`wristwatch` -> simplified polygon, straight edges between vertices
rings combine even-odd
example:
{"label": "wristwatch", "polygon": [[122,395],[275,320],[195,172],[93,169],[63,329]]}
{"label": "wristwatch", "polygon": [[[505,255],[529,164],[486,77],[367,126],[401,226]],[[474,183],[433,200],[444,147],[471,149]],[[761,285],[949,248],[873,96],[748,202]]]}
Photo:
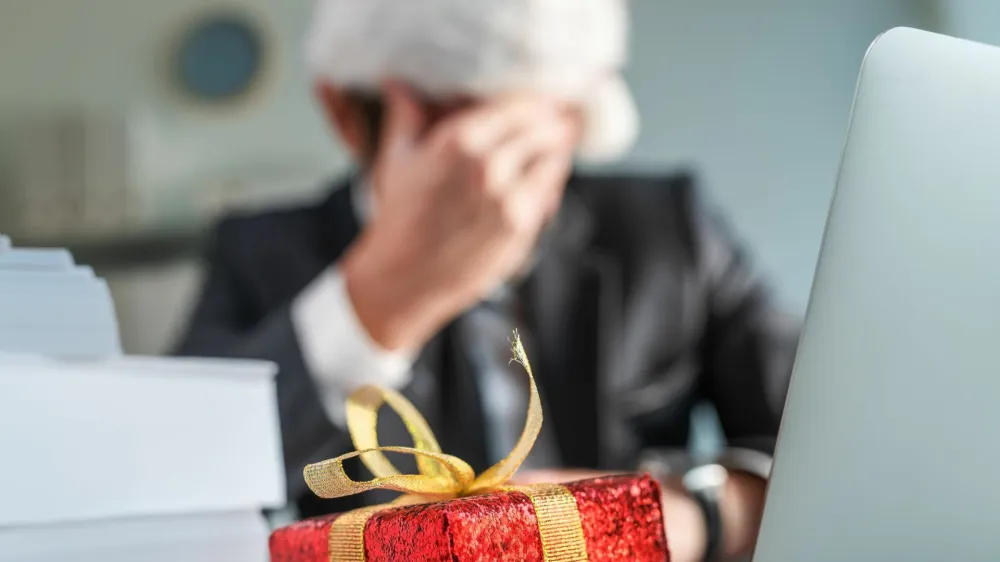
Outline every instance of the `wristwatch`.
{"label": "wristwatch", "polygon": [[729,476],[727,469],[717,464],[707,464],[690,469],[682,478],[683,486],[699,505],[702,510],[706,526],[706,542],[704,559],[708,562],[717,560],[723,544],[723,528],[720,507],[720,500]]}
{"label": "wristwatch", "polygon": [[764,453],[749,449],[730,448],[717,458],[709,462],[696,462],[687,451],[675,450],[652,450],[644,452],[640,460],[639,471],[648,473],[655,479],[661,482],[678,479],[683,487],[698,504],[702,511],[706,525],[705,561],[712,562],[718,558],[722,548],[723,538],[723,526],[720,508],[720,501],[731,471],[743,472],[766,480],[769,476],[771,468],[771,457]]}

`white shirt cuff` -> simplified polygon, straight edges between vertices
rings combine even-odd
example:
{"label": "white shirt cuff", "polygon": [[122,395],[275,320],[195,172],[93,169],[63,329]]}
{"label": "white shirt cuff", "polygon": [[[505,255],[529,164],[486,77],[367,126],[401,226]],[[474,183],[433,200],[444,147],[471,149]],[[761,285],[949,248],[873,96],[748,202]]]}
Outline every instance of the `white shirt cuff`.
{"label": "white shirt cuff", "polygon": [[374,342],[358,318],[350,299],[343,276],[337,267],[329,267],[297,296],[291,307],[291,315],[305,363],[315,382],[322,402],[330,421],[342,429],[346,427],[344,402],[349,394],[359,386],[371,384],[399,390],[410,382],[413,357],[406,353],[388,352]]}

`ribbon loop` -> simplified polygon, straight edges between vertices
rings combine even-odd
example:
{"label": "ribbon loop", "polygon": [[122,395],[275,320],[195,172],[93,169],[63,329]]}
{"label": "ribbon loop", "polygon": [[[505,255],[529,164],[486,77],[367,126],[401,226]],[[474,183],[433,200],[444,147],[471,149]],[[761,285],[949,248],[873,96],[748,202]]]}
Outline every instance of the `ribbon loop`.
{"label": "ribbon loop", "polygon": [[[519,440],[505,458],[477,477],[469,464],[455,456],[444,454],[425,419],[407,399],[397,392],[372,386],[361,387],[349,397],[347,407],[348,428],[356,451],[306,467],[304,473],[309,488],[321,498],[335,498],[377,489],[395,490],[404,494],[391,503],[352,511],[337,518],[330,527],[329,552],[331,562],[365,562],[364,532],[367,521],[374,514],[387,507],[408,505],[503,490],[525,493],[532,502],[537,517],[544,561],[549,562],[579,562],[588,560],[586,542],[575,499],[568,489],[558,485],[511,487],[506,484],[526,460],[539,435],[542,422],[541,401],[522,342],[515,331],[512,348],[514,359],[523,366],[528,375],[530,394],[525,424]],[[377,432],[378,411],[384,403],[390,406],[402,419],[414,442],[414,448],[379,446]],[[375,477],[371,480],[359,482],[347,477],[342,461],[359,456]],[[385,456],[385,452],[408,454],[416,457],[419,474],[402,474]]]}
{"label": "ribbon loop", "polygon": [[[365,449],[345,454],[336,458],[306,466],[304,474],[307,485],[317,496],[328,499],[348,496],[376,489],[385,489],[437,499],[446,499],[456,497],[469,487],[474,479],[474,470],[464,461],[454,456],[406,447],[381,447],[377,449]],[[376,477],[368,481],[355,481],[349,477],[343,467],[343,462],[351,458],[362,457],[367,454],[377,453],[384,458],[383,452],[392,452],[414,455],[417,459],[428,458],[447,469],[447,477],[422,474],[413,475],[396,473]]]}
{"label": "ribbon loop", "polygon": [[[402,420],[413,441],[414,449],[435,453],[442,453],[441,449],[428,423],[412,403],[399,393],[393,390],[369,385],[358,388],[349,398],[346,408],[347,425],[354,445],[357,450],[367,450],[361,457],[362,461],[372,474],[377,477],[384,477],[401,474],[381,451],[377,434],[378,412],[383,404],[387,404]],[[438,477],[447,477],[448,468],[442,465],[431,456],[417,454],[416,458],[420,474]]]}
{"label": "ribbon loop", "polygon": [[[527,458],[539,435],[542,422],[542,406],[531,368],[520,338],[515,331],[512,349],[515,360],[523,366],[528,376],[530,393],[525,425],[518,442],[506,457],[477,477],[469,464],[459,458],[443,453],[429,425],[413,404],[398,392],[374,386],[363,386],[352,393],[347,402],[347,426],[357,451],[305,467],[304,473],[307,484],[312,491],[322,498],[342,497],[376,489],[387,489],[429,498],[446,499],[492,491],[509,481]],[[388,405],[403,421],[414,442],[414,447],[388,447],[379,445],[377,431],[378,412],[383,404]],[[419,475],[401,474],[385,455],[385,451],[413,455],[417,460]],[[349,478],[343,468],[343,461],[359,456],[374,476],[372,480],[360,482]]]}
{"label": "ribbon loop", "polygon": [[513,360],[521,364],[528,376],[529,388],[529,401],[524,428],[518,441],[508,455],[499,462],[488,469],[476,478],[467,493],[473,494],[491,490],[508,482],[527,459],[540,433],[543,420],[543,411],[540,396],[534,379],[532,370],[520,337],[515,332],[512,346]]}

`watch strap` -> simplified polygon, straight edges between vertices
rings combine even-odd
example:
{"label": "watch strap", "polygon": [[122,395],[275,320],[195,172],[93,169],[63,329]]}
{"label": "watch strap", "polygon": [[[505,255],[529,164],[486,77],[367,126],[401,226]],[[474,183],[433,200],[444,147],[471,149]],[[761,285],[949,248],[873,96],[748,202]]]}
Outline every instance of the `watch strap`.
{"label": "watch strap", "polygon": [[723,542],[723,525],[720,504],[721,497],[728,478],[728,472],[723,466],[716,464],[711,464],[695,468],[688,472],[683,479],[683,486],[700,507],[704,518],[706,534],[706,540],[704,561],[711,562],[717,560],[722,550]]}
{"label": "watch strap", "polygon": [[704,560],[707,562],[713,562],[717,560],[722,548],[722,527],[721,514],[717,495],[701,490],[690,492],[692,496],[699,505],[703,513],[705,519],[706,535],[706,543]]}
{"label": "watch strap", "polygon": [[766,481],[769,479],[773,460],[773,456],[754,449],[734,448],[728,448],[716,459],[715,463],[724,467],[731,472],[740,472],[754,476]]}

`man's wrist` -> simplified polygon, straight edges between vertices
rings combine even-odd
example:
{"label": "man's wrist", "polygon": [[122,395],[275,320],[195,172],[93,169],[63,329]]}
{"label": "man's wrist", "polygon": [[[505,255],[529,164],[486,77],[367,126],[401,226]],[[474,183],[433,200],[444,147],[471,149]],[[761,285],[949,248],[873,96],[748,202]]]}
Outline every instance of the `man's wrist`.
{"label": "man's wrist", "polygon": [[723,544],[727,546],[726,555],[747,555],[754,547],[762,518],[765,495],[766,481],[760,477],[740,470],[730,468],[728,480],[724,493],[725,500],[720,504],[720,512],[723,534]]}
{"label": "man's wrist", "polygon": [[678,480],[671,483],[664,483],[662,490],[662,505],[667,541],[671,554],[671,559],[680,562],[700,562],[704,559],[707,540],[706,524],[704,512],[695,499],[682,488]]}
{"label": "man's wrist", "polygon": [[[681,495],[690,499],[698,516],[680,523],[684,529],[690,529],[692,522],[697,519],[702,542],[698,545],[699,560],[704,560],[706,556],[727,556],[740,555],[752,548],[760,522],[766,480],[770,470],[770,456],[753,450],[730,448],[712,462],[698,462],[685,450],[650,450],[644,454],[639,467],[640,471],[648,472],[663,484],[665,503],[669,497],[677,504],[676,496]],[[716,477],[717,489],[711,489],[711,479],[690,478],[690,475],[718,475],[725,472],[724,481]],[[674,524],[680,514],[667,512],[667,526]],[[694,552],[692,545],[686,544],[686,553]],[[690,507],[683,512],[689,516]],[[716,505],[705,505],[713,500]]]}
{"label": "man's wrist", "polygon": [[684,488],[698,504],[702,513],[705,533],[704,550],[701,554],[701,559],[708,561],[718,561],[724,546],[724,526],[721,504],[726,491],[729,475],[726,469],[719,465],[711,464],[705,464],[689,470],[684,476],[682,480]]}
{"label": "man's wrist", "polygon": [[403,265],[394,265],[391,260],[383,258],[370,245],[370,241],[362,238],[343,259],[342,269],[345,281],[345,287],[359,321],[376,344],[388,351],[412,351],[420,348],[448,318],[444,303],[421,289],[410,268]]}
{"label": "man's wrist", "polygon": [[364,384],[371,384],[398,389],[408,383],[414,357],[412,353],[386,350],[373,341],[358,319],[346,290],[343,273],[338,263],[324,271],[296,296],[291,305],[291,321],[297,337],[304,362],[316,385],[316,389],[329,419],[340,428],[345,428],[344,400],[353,389]]}

